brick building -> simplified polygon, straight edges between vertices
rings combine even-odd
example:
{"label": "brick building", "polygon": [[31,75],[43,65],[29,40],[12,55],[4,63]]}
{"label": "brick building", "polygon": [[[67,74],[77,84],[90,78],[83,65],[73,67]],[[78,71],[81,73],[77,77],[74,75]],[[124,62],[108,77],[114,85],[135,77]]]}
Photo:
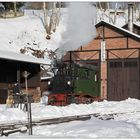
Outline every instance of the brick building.
{"label": "brick building", "polygon": [[89,63],[98,67],[100,79],[101,81],[101,98],[104,98],[108,100],[120,100],[127,99],[128,97],[140,99],[140,35],[136,34],[139,30],[139,26],[134,26],[134,33],[128,30],[127,25],[123,26],[126,28],[120,28],[112,24],[108,23],[104,21],[102,21],[95,25],[97,31],[97,35],[95,39],[94,39],[85,46],[82,47],[77,50],[73,51],[70,51],[64,58],[65,61],[69,61],[70,58],[75,61],[86,62],[84,63]]}

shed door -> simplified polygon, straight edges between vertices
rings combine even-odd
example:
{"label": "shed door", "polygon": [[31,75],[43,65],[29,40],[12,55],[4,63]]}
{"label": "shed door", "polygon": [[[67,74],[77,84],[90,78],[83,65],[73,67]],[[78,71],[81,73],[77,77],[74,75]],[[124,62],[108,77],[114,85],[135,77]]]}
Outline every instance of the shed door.
{"label": "shed door", "polygon": [[139,88],[139,63],[138,59],[128,59],[126,60],[109,60],[108,65],[108,96],[108,100],[112,100],[117,101],[127,99],[128,97],[140,99]]}

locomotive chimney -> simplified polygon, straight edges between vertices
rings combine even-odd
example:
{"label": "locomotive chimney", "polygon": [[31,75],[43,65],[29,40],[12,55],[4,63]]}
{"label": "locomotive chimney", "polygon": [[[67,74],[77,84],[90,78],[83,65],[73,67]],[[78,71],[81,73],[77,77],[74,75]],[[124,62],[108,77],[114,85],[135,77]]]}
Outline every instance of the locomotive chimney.
{"label": "locomotive chimney", "polygon": [[128,6],[128,30],[132,32],[133,32],[133,3],[129,3]]}

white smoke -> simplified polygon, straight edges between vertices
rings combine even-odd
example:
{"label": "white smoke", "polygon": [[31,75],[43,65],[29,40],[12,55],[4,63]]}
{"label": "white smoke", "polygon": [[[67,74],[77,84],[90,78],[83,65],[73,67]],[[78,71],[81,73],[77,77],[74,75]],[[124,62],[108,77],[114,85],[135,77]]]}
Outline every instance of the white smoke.
{"label": "white smoke", "polygon": [[96,9],[91,3],[87,2],[73,2],[69,3],[68,11],[68,15],[66,23],[66,30],[63,34],[62,36],[63,40],[62,41],[61,46],[59,46],[58,53],[58,57],[60,57],[66,53],[66,51],[75,50],[79,48],[79,47],[84,45],[90,41],[95,37],[96,33],[95,27],[94,25],[96,18]]}

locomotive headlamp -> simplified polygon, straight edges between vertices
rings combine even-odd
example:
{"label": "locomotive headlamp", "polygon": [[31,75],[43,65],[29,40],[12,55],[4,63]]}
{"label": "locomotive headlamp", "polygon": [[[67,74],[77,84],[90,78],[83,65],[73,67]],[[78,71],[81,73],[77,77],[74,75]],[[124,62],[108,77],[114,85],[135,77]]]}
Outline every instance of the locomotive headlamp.
{"label": "locomotive headlamp", "polygon": [[71,85],[71,81],[67,81],[67,84],[70,85]]}
{"label": "locomotive headlamp", "polygon": [[51,81],[48,81],[48,85],[52,84],[51,83]]}

